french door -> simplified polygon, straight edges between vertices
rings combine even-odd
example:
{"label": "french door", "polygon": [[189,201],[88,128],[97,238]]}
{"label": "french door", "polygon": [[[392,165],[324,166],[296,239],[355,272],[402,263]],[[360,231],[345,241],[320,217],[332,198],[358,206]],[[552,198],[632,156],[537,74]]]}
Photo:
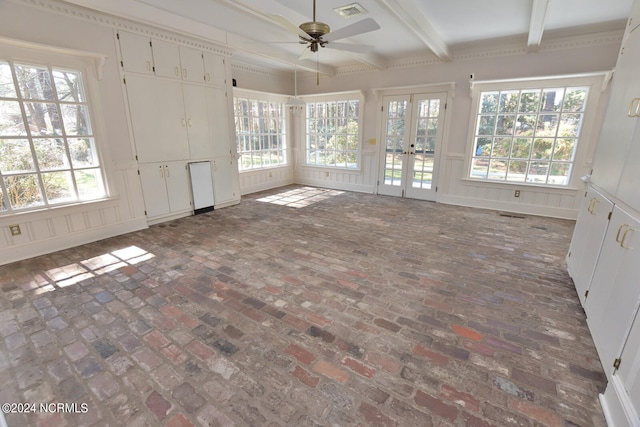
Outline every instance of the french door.
{"label": "french door", "polygon": [[425,93],[383,97],[383,123],[382,132],[383,150],[381,154],[378,187],[378,194],[427,200],[435,200],[437,185],[437,167],[444,126],[446,93]]}

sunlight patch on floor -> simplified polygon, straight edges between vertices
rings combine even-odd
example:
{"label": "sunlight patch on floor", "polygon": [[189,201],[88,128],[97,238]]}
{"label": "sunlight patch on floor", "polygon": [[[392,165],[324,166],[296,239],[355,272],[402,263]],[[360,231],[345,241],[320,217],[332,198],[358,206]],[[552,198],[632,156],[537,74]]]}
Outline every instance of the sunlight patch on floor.
{"label": "sunlight patch on floor", "polygon": [[315,203],[325,200],[331,197],[343,194],[342,191],[318,188],[310,187],[303,187],[285,191],[260,198],[256,201],[297,208],[303,208]]}

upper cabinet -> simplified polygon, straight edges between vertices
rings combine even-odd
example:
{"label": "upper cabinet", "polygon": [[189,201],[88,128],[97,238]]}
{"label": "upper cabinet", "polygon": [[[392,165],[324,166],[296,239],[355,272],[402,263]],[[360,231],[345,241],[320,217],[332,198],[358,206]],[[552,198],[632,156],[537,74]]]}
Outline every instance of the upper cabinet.
{"label": "upper cabinet", "polygon": [[206,84],[209,85],[224,87],[226,84],[225,60],[222,56],[216,55],[206,52],[203,53],[204,69],[205,73],[204,78]]}
{"label": "upper cabinet", "polygon": [[118,36],[122,61],[121,66],[125,72],[139,73],[183,80],[188,82],[201,83],[221,87],[226,85],[225,57],[191,47],[179,45],[172,42],[133,33],[119,31]]}
{"label": "upper cabinet", "polygon": [[[634,12],[629,20],[616,66],[607,110],[601,131],[593,163],[592,182],[610,194],[616,194],[626,159],[628,164],[627,155],[634,139],[634,135],[640,116],[640,62],[640,30],[637,26],[640,22],[640,8],[635,7]],[[637,162],[640,158],[640,152],[636,149],[638,153],[633,165],[626,171],[635,174],[635,182],[640,181],[640,169]],[[630,179],[628,173],[625,179]]]}
{"label": "upper cabinet", "polygon": [[154,75],[154,63],[150,37],[132,33],[124,32],[119,32],[118,34],[121,56],[121,66],[126,71],[151,75]]}

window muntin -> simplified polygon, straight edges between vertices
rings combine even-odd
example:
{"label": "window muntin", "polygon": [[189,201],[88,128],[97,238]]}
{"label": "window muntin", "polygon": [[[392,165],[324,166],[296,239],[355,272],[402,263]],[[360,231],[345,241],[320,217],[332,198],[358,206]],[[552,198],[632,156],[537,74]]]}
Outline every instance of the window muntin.
{"label": "window muntin", "polygon": [[247,97],[234,97],[234,109],[237,145],[237,151],[240,156],[239,171],[244,171],[286,165],[287,161],[285,109],[283,102]]}
{"label": "window muntin", "polygon": [[81,71],[6,61],[0,61],[0,188],[2,192],[0,213],[5,213],[98,199],[105,197],[106,192],[87,101]]}
{"label": "window muntin", "polygon": [[360,135],[360,101],[356,99],[313,101],[307,102],[306,113],[306,165],[355,169],[359,168]]}
{"label": "window muntin", "polygon": [[584,118],[589,91],[588,87],[576,86],[531,89],[490,90],[480,92],[478,110],[474,130],[474,147],[469,178],[483,180],[561,186],[568,186]]}

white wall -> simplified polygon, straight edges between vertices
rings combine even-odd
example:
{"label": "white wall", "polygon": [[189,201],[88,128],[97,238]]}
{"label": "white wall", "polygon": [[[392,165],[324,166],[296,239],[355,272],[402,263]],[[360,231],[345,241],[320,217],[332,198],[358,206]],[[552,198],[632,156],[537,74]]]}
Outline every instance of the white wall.
{"label": "white wall", "polygon": [[[380,140],[380,100],[378,94],[386,89],[414,85],[408,92],[417,92],[416,87],[432,85],[453,82],[456,89],[449,92],[450,102],[447,118],[447,131],[441,153],[437,201],[448,203],[575,219],[585,187],[579,179],[575,179],[569,188],[549,188],[509,184],[474,182],[464,179],[467,173],[466,165],[470,154],[470,137],[468,133],[471,111],[470,74],[474,73],[475,82],[493,80],[579,74],[608,71],[614,67],[623,32],[614,32],[586,39],[573,39],[544,43],[540,52],[527,54],[521,48],[488,50],[477,48],[459,52],[452,62],[426,61],[414,64],[409,61],[395,65],[386,70],[345,71],[334,76],[321,76],[319,86],[314,76],[307,75],[299,80],[299,93],[306,94],[338,92],[358,89],[365,93],[362,169],[358,172],[345,172],[328,168],[306,167],[299,161],[295,169],[294,180],[299,183],[375,193]],[[608,93],[605,87],[605,92],[595,94],[600,97],[592,127],[583,129],[581,144],[586,144],[585,154],[573,170],[576,178],[588,173]],[[300,150],[304,145],[303,136],[299,134],[297,141]],[[374,137],[379,141],[374,147],[367,142]],[[515,189],[520,189],[520,198],[513,197]]]}
{"label": "white wall", "polygon": [[[106,26],[74,18],[68,15],[47,11],[43,8],[3,0],[0,4],[0,36],[46,45],[101,54],[107,56],[102,71],[102,78],[98,82],[98,93],[91,93],[93,98],[98,100],[98,110],[100,114],[102,137],[99,142],[102,150],[104,167],[109,178],[111,198],[105,201],[52,209],[41,212],[22,213],[0,219],[0,265],[14,261],[124,233],[146,227],[142,197],[134,159],[121,87],[114,34],[112,29]],[[7,229],[10,224],[20,224],[22,235],[12,237]]]}

